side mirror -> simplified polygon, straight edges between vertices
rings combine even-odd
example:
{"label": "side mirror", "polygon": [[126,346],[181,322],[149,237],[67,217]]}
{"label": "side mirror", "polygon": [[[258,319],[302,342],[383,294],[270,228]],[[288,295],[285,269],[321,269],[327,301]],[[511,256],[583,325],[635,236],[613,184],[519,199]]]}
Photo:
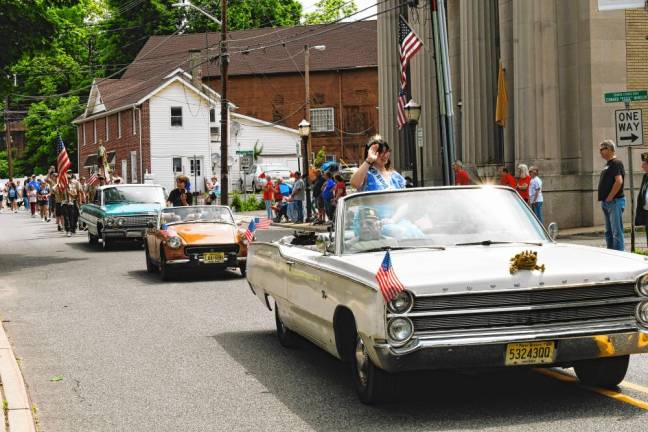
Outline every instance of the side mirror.
{"label": "side mirror", "polygon": [[147,225],[146,223],[147,228],[152,229],[156,228],[156,222],[154,221],[147,221]]}
{"label": "side mirror", "polygon": [[328,255],[330,250],[331,244],[332,244],[330,239],[329,234],[318,234],[316,240],[316,244],[317,250],[323,254],[324,255]]}
{"label": "side mirror", "polygon": [[555,241],[558,235],[559,230],[558,225],[556,222],[551,222],[548,226],[548,228],[547,228],[550,238]]}

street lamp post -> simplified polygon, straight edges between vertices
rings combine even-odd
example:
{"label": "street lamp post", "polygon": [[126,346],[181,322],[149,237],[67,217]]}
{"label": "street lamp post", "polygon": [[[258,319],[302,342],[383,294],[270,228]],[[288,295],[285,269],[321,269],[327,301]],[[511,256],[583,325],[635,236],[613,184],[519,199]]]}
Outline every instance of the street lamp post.
{"label": "street lamp post", "polygon": [[405,106],[404,108],[408,122],[408,127],[409,131],[408,136],[408,144],[413,163],[412,168],[413,181],[414,187],[419,187],[418,174],[418,167],[416,147],[416,127],[420,117],[421,111],[421,105],[411,99]]}
{"label": "street lamp post", "polygon": [[318,51],[324,51],[327,47],[324,45],[317,45],[313,46],[305,45],[304,48],[304,53],[305,57],[304,62],[304,68],[305,90],[305,119],[309,124],[309,135],[310,133],[310,124],[311,120],[310,109],[310,50],[314,49]]}
{"label": "street lamp post", "polygon": [[299,131],[302,141],[302,178],[305,184],[306,200],[306,221],[310,221],[312,217],[312,209],[309,176],[308,173],[309,164],[308,159],[308,143],[310,132],[310,123],[305,119],[299,123]]}

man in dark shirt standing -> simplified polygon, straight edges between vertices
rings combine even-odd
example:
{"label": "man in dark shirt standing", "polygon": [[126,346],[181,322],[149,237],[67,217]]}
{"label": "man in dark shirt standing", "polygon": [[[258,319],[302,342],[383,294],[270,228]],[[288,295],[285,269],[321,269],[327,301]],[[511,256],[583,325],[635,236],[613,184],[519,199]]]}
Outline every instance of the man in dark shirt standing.
{"label": "man in dark shirt standing", "polygon": [[625,200],[623,188],[625,173],[623,163],[616,158],[616,146],[614,142],[608,139],[603,141],[599,146],[601,157],[607,162],[601,173],[598,188],[598,199],[601,203],[602,208],[605,220],[605,233],[607,248],[622,251],[624,250],[624,238],[623,213],[625,205]]}
{"label": "man in dark shirt standing", "polygon": [[188,177],[181,175],[176,178],[176,188],[171,191],[168,197],[167,201],[167,205],[175,207],[184,206],[188,206],[192,205],[192,196],[190,192],[186,189],[188,181]]}

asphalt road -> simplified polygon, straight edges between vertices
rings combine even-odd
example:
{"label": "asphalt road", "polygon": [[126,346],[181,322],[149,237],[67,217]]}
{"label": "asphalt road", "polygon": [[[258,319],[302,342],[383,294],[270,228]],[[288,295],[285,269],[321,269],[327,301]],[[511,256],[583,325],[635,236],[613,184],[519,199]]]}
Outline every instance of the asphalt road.
{"label": "asphalt road", "polygon": [[[253,295],[237,273],[185,275],[179,281],[163,283],[145,270],[143,250],[129,245],[109,252],[89,247],[83,233],[69,239],[56,232],[55,227],[20,214],[0,214],[0,314],[16,352],[37,411],[41,431],[289,431],[386,430],[637,431],[648,429],[648,357],[634,357],[621,393],[635,399],[620,401],[525,368],[477,374],[446,372],[403,376],[404,398],[398,402],[371,408],[359,403],[350,384],[350,374],[345,365],[308,343],[295,350],[282,349],[275,338],[273,316]],[[645,401],[643,409],[627,401]]]}

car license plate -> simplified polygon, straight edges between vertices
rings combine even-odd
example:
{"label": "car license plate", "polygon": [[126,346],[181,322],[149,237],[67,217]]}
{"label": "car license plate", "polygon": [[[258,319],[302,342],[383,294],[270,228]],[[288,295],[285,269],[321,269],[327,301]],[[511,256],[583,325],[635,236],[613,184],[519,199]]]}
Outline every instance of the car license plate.
{"label": "car license plate", "polygon": [[143,237],[143,233],[138,231],[136,232],[132,231],[128,231],[127,233],[126,231],[126,237]]}
{"label": "car license plate", "polygon": [[543,364],[552,363],[555,359],[555,346],[554,341],[543,341],[541,342],[515,343],[507,344],[506,353],[505,365],[520,365]]}
{"label": "car license plate", "polygon": [[203,255],[203,259],[204,263],[220,263],[224,262],[225,258],[224,253],[222,252],[214,252],[210,253],[204,253]]}

